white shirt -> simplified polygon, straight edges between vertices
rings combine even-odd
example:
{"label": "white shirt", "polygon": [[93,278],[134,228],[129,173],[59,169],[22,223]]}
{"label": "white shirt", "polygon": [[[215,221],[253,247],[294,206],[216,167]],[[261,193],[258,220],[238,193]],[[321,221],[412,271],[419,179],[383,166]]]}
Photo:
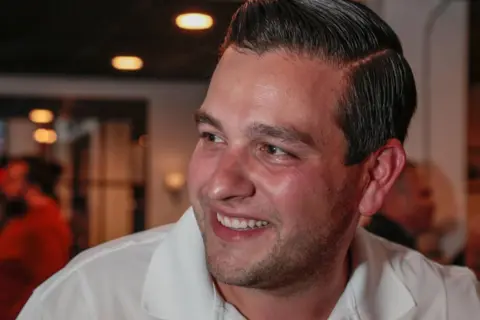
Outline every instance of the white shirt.
{"label": "white shirt", "polygon": [[[243,318],[233,306],[225,303],[215,291],[206,267],[203,242],[193,213],[190,208],[178,223],[129,236],[91,249],[77,257],[63,270],[58,273],[37,289],[19,316],[19,320],[141,320],[235,320]],[[477,282],[473,274],[465,268],[441,266],[424,258],[421,254],[378,238],[359,228],[354,243],[355,269],[329,320],[405,320],[409,319],[436,320],[468,320],[480,318],[480,302]]]}

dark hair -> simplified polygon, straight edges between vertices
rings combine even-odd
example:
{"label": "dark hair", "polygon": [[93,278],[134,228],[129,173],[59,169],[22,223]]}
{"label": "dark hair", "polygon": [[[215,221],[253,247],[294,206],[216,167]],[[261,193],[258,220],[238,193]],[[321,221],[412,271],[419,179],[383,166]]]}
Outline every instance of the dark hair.
{"label": "dark hair", "polygon": [[3,156],[0,156],[0,169],[2,169],[6,168],[9,162],[9,157],[5,155],[1,155]]}
{"label": "dark hair", "polygon": [[14,162],[16,161],[24,163],[28,166],[28,171],[25,179],[28,183],[37,187],[46,195],[56,200],[58,198],[55,191],[57,185],[63,170],[61,166],[57,163],[52,161],[48,161],[40,157],[30,156],[26,156],[18,158],[11,160]]}
{"label": "dark hair", "polygon": [[348,142],[348,149],[345,161],[347,165],[359,163],[389,140],[395,138],[404,143],[410,121],[416,109],[417,97],[414,77],[411,69],[404,57],[401,44],[396,34],[384,21],[368,8],[360,3],[344,0],[250,0],[241,6],[234,15],[222,47],[221,54],[230,46],[238,50],[249,50],[258,54],[280,49],[291,53],[319,59],[345,72],[345,90],[339,100],[337,120]]}

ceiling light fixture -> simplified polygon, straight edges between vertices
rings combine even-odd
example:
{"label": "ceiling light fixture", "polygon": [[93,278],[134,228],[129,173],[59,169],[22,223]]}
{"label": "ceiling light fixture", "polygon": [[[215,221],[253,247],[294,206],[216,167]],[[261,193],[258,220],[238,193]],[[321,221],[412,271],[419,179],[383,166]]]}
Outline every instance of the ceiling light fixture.
{"label": "ceiling light fixture", "polygon": [[33,136],[35,141],[42,144],[52,144],[56,142],[57,140],[57,135],[55,131],[51,129],[38,128],[40,129],[35,130]]}
{"label": "ceiling light fixture", "polygon": [[136,56],[117,56],[112,59],[112,65],[115,69],[123,71],[134,71],[139,70],[143,67],[143,63],[142,59]]}
{"label": "ceiling light fixture", "polygon": [[30,110],[29,117],[30,121],[37,124],[46,124],[52,122],[54,118],[54,115],[52,111],[45,109],[35,109],[31,111]]}
{"label": "ceiling light fixture", "polygon": [[144,148],[146,148],[148,145],[148,136],[145,134],[141,136],[140,137],[138,140],[139,145]]}
{"label": "ceiling light fixture", "polygon": [[181,14],[177,17],[175,21],[177,26],[180,28],[188,30],[203,30],[211,28],[213,24],[213,19],[210,15],[199,13],[184,13],[186,14]]}

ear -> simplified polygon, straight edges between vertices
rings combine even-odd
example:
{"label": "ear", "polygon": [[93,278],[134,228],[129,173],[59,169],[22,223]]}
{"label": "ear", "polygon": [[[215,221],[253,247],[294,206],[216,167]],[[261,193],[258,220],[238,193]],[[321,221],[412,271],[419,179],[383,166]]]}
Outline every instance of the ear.
{"label": "ear", "polygon": [[385,198],[402,171],[405,165],[406,159],[405,151],[399,140],[391,139],[381,148],[372,154],[364,163],[366,167],[365,174],[366,186],[361,200],[359,204],[359,211],[362,216],[371,216],[380,210],[383,204]]}

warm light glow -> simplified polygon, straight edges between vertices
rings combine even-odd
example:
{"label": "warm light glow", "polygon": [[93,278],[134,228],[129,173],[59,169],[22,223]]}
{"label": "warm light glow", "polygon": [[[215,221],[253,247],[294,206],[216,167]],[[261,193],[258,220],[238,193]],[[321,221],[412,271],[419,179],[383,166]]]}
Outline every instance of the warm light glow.
{"label": "warm light glow", "polygon": [[40,128],[36,130],[35,131],[33,135],[35,141],[39,143],[46,144],[51,144],[55,143],[57,139],[57,135],[55,131],[51,129],[48,129]]}
{"label": "warm light glow", "polygon": [[144,148],[146,148],[148,145],[148,136],[146,135],[142,135],[138,140],[139,145]]}
{"label": "warm light glow", "polygon": [[176,19],[176,23],[179,28],[190,30],[203,30],[211,28],[213,24],[213,18],[208,15],[200,13],[187,13],[179,15]]}
{"label": "warm light glow", "polygon": [[117,69],[119,70],[126,71],[133,71],[141,69],[143,66],[143,62],[141,58],[134,56],[117,56],[112,59],[112,66]]}
{"label": "warm light glow", "polygon": [[33,109],[29,114],[29,119],[34,123],[40,124],[44,124],[52,122],[54,118],[53,112],[49,110],[43,109]]}
{"label": "warm light glow", "polygon": [[185,175],[183,173],[177,172],[173,172],[175,173],[170,173],[165,176],[165,184],[168,190],[172,192],[177,192],[181,190],[184,186],[186,181]]}

